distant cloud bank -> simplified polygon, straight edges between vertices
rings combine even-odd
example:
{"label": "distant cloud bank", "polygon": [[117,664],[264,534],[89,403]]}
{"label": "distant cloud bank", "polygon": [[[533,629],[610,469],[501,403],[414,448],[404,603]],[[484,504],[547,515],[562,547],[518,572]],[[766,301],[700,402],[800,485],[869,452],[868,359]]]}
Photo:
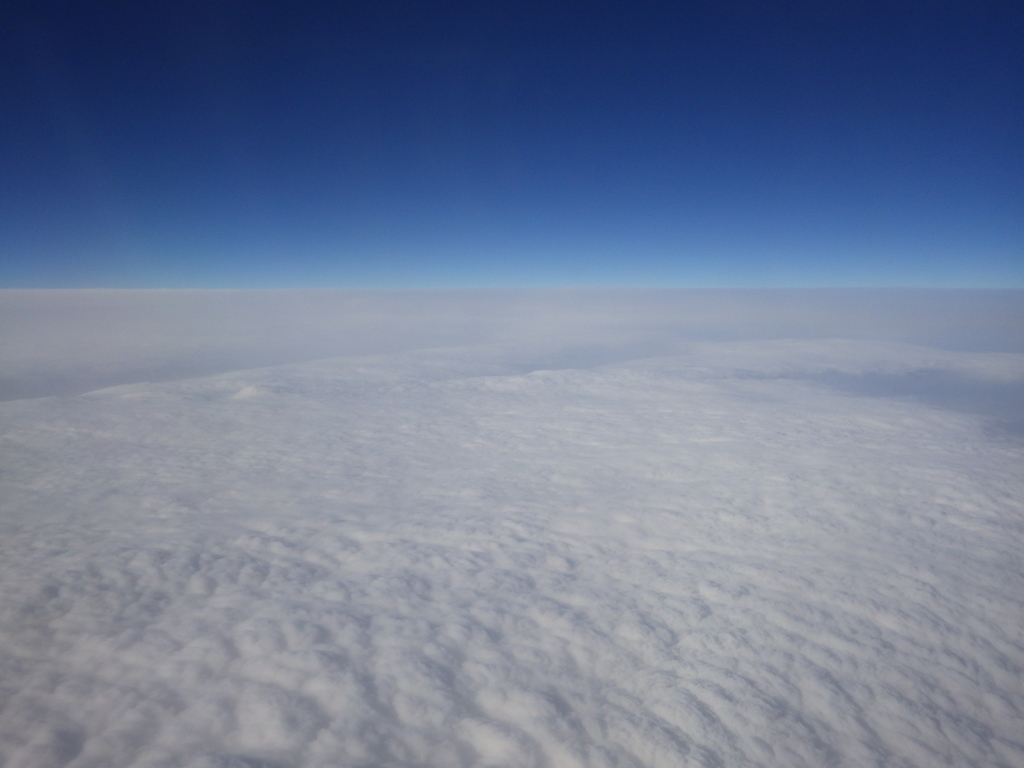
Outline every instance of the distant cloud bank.
{"label": "distant cloud bank", "polygon": [[383,291],[0,290],[0,399],[79,393],[123,383],[170,380],[335,356],[379,354],[464,345],[499,345],[509,357],[519,353],[521,366],[578,367],[671,353],[683,342],[704,341],[830,338],[894,341],[968,351],[1024,352],[1024,290],[753,290],[555,289],[551,290]]}

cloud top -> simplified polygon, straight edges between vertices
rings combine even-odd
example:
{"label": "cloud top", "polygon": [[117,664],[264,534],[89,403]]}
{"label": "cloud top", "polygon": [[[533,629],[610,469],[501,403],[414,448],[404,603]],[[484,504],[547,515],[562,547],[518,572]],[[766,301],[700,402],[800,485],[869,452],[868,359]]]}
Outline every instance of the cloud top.
{"label": "cloud top", "polygon": [[5,702],[0,712],[0,757],[13,768],[186,768],[783,765],[998,766],[1022,762],[1024,584],[1016,564],[1021,546],[1021,444],[993,437],[978,416],[905,398],[852,393],[822,376],[897,377],[928,368],[980,382],[1020,382],[1024,366],[1020,354],[953,351],[879,341],[678,342],[671,354],[576,368],[530,367],[555,352],[519,341],[329,359],[173,382],[125,384],[78,396],[22,400],[0,404],[0,463],[6,472],[0,532],[0,642]]}

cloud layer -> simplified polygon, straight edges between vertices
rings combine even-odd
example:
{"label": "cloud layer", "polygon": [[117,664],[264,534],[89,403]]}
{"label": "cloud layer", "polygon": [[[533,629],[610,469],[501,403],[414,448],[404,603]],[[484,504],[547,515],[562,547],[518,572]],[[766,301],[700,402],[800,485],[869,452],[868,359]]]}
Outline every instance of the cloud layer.
{"label": "cloud layer", "polygon": [[100,290],[0,291],[0,400],[82,393],[123,383],[167,381],[336,356],[387,354],[440,347],[498,345],[507,372],[547,368],[584,367],[678,352],[681,342],[831,338],[913,343],[954,350],[1024,352],[1024,291],[874,290],[689,290],[565,289],[561,290],[419,291],[190,291]]}
{"label": "cloud layer", "polygon": [[314,361],[167,383],[123,385],[82,395],[0,403],[3,514],[0,518],[0,761],[9,768],[329,768],[489,766],[1010,766],[1024,764],[1024,618],[1022,442],[977,414],[912,398],[869,396],[836,386],[829,376],[905,376],[921,370],[1014,387],[1024,380],[1024,358],[1015,354],[967,353],[881,342],[791,340],[682,344],[671,355],[572,369],[508,370],[518,352],[494,344]]}

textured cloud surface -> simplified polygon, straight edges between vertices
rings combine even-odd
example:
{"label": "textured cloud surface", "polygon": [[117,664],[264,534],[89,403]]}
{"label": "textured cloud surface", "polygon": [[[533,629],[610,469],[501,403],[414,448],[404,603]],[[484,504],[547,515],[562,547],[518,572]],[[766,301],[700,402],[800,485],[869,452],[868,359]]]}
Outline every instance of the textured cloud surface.
{"label": "textured cloud surface", "polygon": [[493,343],[304,362],[164,383],[132,383],[75,396],[15,400],[0,404],[2,491],[0,536],[0,762],[10,768],[329,768],[488,766],[1024,766],[1024,440],[996,414],[904,390],[864,391],[879,381],[953,380],[1013,395],[1024,381],[1024,354],[947,351],[886,341],[793,340],[680,343],[670,353],[600,365],[527,370],[522,338],[513,350]]}

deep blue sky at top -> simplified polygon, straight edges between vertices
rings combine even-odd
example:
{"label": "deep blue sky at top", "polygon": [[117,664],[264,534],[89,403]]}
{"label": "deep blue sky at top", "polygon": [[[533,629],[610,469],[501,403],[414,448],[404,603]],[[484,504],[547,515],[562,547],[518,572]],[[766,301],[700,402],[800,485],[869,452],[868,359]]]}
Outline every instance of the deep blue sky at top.
{"label": "deep blue sky at top", "polygon": [[261,2],[257,0],[37,2],[0,11],[0,287],[410,287],[500,285],[804,286],[823,285],[1024,286],[1024,10],[1019,2],[951,1],[687,2],[433,1]]}

